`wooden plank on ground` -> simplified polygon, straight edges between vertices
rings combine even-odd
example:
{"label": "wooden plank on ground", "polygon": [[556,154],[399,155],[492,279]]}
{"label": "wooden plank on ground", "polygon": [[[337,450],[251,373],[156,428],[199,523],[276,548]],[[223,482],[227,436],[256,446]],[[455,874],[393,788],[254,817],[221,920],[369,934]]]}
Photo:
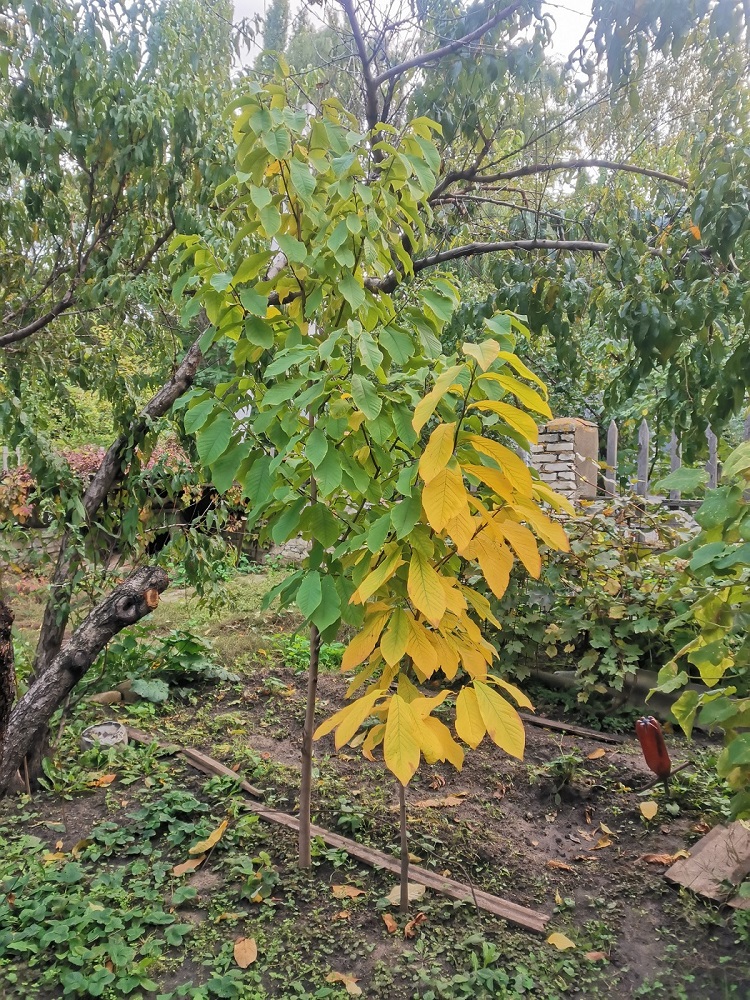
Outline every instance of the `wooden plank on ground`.
{"label": "wooden plank on ground", "polygon": [[750,829],[738,820],[726,826],[720,825],[715,827],[691,848],[690,858],[678,860],[665,874],[665,878],[708,898],[728,902],[732,907],[750,909],[750,899],[734,895],[731,887],[738,887],[750,873]]}
{"label": "wooden plank on ground", "polygon": [[[543,933],[551,915],[536,911],[414,865],[410,865],[410,880],[423,885],[456,900],[473,902],[477,907],[531,931]],[[311,825],[311,836],[320,838],[329,846],[344,850],[351,856],[374,868],[382,868],[400,876],[400,859],[363,845],[319,826]],[[238,774],[216,760],[190,748],[182,748],[181,752],[191,765],[202,772],[231,777],[251,796],[262,798],[262,792],[251,785]],[[246,808],[265,820],[295,831],[299,831],[299,818],[256,802],[246,802]],[[148,744],[154,742],[174,752],[180,749],[173,744],[164,744],[142,731],[127,727],[129,739]]]}
{"label": "wooden plank on ground", "polygon": [[544,717],[521,712],[518,714],[524,722],[537,726],[613,744],[621,744],[626,742],[625,738],[617,734],[604,733],[580,726],[548,719]]}

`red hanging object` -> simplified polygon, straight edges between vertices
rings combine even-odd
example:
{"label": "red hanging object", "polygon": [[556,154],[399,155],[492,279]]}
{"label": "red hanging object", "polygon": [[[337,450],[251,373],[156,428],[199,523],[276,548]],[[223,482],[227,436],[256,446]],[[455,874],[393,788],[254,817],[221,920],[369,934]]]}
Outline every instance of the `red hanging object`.
{"label": "red hanging object", "polygon": [[671,761],[665,742],[660,723],[653,716],[640,718],[636,723],[636,734],[640,743],[644,758],[650,770],[660,778],[665,780],[669,777],[672,768]]}

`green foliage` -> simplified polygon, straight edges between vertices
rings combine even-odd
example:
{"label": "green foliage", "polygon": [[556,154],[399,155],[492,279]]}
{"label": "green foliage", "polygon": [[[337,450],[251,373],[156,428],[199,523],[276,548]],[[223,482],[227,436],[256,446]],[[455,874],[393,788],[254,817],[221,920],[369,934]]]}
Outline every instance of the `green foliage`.
{"label": "green foliage", "polygon": [[237,682],[238,676],[218,666],[214,660],[212,648],[209,641],[187,630],[176,629],[163,636],[154,634],[148,626],[135,626],[117,636],[96,662],[86,683],[103,691],[126,680],[132,680],[132,689],[144,699],[157,703],[165,702],[170,695],[184,696],[192,686],[218,682]]}
{"label": "green foliage", "polygon": [[[681,537],[672,512],[652,513],[647,517],[627,498],[589,504],[566,525],[571,547],[569,553],[548,553],[539,580],[531,581],[513,576],[507,594],[492,607],[503,629],[494,636],[500,649],[502,668],[523,679],[533,669],[553,670],[574,669],[580,702],[608,688],[620,691],[637,669],[657,669],[691,633],[690,625],[683,625],[682,630],[666,637],[663,630],[674,614],[673,608],[658,605],[658,599],[670,586],[674,571],[661,560],[659,554]],[[648,544],[640,540],[647,529],[653,533]]]}
{"label": "green foliage", "polygon": [[728,457],[723,470],[723,485],[709,492],[695,517],[702,530],[697,536],[674,551],[681,574],[670,595],[687,595],[690,599],[690,606],[669,625],[671,630],[678,630],[688,621],[699,633],[680,648],[659,674],[659,690],[672,692],[681,689],[696,672],[707,691],[685,690],[673,706],[673,712],[683,730],[689,735],[696,719],[704,726],[723,731],[725,748],[718,760],[717,769],[735,794],[732,804],[733,816],[750,817],[750,674],[750,504],[747,497],[750,484],[750,442],[745,442]]}
{"label": "green foliage", "polygon": [[[290,636],[286,635],[277,640],[275,644],[281,653],[284,664],[296,673],[304,673],[309,669],[310,646],[309,639],[299,634],[295,634]],[[342,642],[322,642],[319,653],[319,669],[324,672],[335,672],[340,669],[343,654],[345,647]]]}

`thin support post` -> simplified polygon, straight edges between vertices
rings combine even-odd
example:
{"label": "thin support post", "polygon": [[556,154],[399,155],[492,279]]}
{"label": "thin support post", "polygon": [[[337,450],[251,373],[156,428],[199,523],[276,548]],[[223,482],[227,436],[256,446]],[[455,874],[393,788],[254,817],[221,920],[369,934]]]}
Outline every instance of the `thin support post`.
{"label": "thin support post", "polygon": [[706,431],[706,436],[708,444],[708,450],[709,454],[705,469],[708,475],[708,485],[710,489],[715,489],[718,483],[718,444],[717,437],[709,426]]}
{"label": "thin support post", "polygon": [[610,423],[607,434],[606,469],[604,477],[604,491],[606,496],[611,497],[615,497],[617,490],[617,470],[618,448],[618,438],[619,434],[617,426],[613,419]]}
{"label": "thin support post", "polygon": [[640,426],[638,440],[637,478],[636,487],[636,494],[643,497],[648,496],[649,476],[649,453],[650,431],[645,417]]}
{"label": "thin support post", "polygon": [[[670,472],[675,472],[681,468],[681,444],[674,429],[671,434],[670,447]],[[669,494],[669,499],[675,501],[679,501],[681,494],[679,490],[671,490]]]}

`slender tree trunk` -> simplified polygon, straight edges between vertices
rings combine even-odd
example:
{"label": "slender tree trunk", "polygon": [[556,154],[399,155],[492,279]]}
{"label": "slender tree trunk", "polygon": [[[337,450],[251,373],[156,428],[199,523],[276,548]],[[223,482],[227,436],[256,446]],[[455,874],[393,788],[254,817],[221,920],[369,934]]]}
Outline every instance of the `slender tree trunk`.
{"label": "slender tree trunk", "polygon": [[[35,767],[41,767],[41,755],[38,751],[41,738],[46,735],[52,715],[83,676],[109,641],[122,630],[148,615],[158,604],[159,595],[168,585],[168,577],[162,568],[146,567],[136,571],[97,606],[90,613],[73,634],[62,650],[52,661],[42,675],[34,680],[26,694],[20,699],[11,712],[6,733],[5,751],[0,768],[0,797],[15,783],[25,758]],[[29,774],[32,783],[38,779],[39,773],[32,773],[30,765]]]}
{"label": "slender tree trunk", "polygon": [[408,890],[409,886],[409,858],[405,790],[404,785],[398,781],[399,797],[400,829],[401,861],[400,886],[400,911],[404,914],[408,914],[409,904]]}
{"label": "slender tree trunk", "polygon": [[316,626],[312,625],[310,631],[310,653],[308,677],[306,710],[302,740],[300,800],[299,818],[300,822],[298,847],[300,868],[307,868],[311,867],[311,856],[310,839],[313,750],[313,734],[315,726],[315,711],[319,666],[320,634]]}
{"label": "slender tree trunk", "polygon": [[11,630],[14,617],[10,608],[0,598],[0,764],[2,764],[7,727],[16,691],[16,683],[14,663],[14,653]]}

